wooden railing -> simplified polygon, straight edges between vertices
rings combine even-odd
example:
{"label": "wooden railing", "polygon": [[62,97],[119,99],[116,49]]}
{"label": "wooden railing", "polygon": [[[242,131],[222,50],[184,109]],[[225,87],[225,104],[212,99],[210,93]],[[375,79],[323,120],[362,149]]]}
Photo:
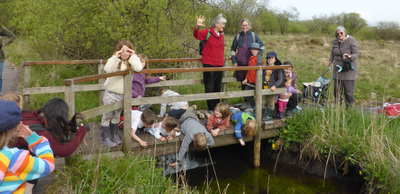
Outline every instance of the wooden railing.
{"label": "wooden railing", "polygon": [[[129,71],[124,71],[105,74],[101,74],[105,60],[81,60],[77,61],[47,61],[25,62],[23,65],[24,75],[22,79],[21,90],[26,97],[32,94],[58,93],[63,92],[70,109],[70,115],[75,114],[75,96],[76,92],[89,91],[103,91],[104,88],[101,80],[111,77],[118,76],[123,76],[124,80],[124,100],[114,104],[102,105],[98,107],[80,112],[86,120],[114,110],[123,109],[125,118],[124,127],[123,150],[128,151],[132,146],[132,142],[129,134],[131,130],[131,105],[155,104],[184,101],[196,101],[214,99],[223,99],[252,96],[255,96],[256,108],[256,122],[257,126],[256,133],[254,140],[254,164],[257,168],[260,164],[260,144],[261,140],[260,135],[262,124],[262,113],[263,95],[275,95],[286,91],[280,87],[274,91],[267,89],[262,89],[262,71],[267,70],[282,69],[292,67],[290,66],[264,66],[242,67],[227,67],[205,68],[173,68],[151,69],[144,69],[141,73],[151,74],[160,73],[176,73],[197,72],[220,71],[257,70],[257,80],[255,90],[235,91],[231,91],[208,93],[186,94],[174,97],[145,97],[132,99],[131,96],[131,82],[133,74]],[[29,81],[30,68],[33,66],[44,65],[51,65],[49,64],[58,65],[99,64],[99,74],[79,77],[64,80],[64,86],[40,87],[29,88],[25,87]],[[178,86],[197,84],[202,83],[201,79],[190,79],[188,80],[170,80],[161,82],[147,86],[148,87]],[[199,62],[201,59],[154,59],[146,61],[149,63],[162,63],[169,62],[173,63],[192,62]],[[235,82],[235,78],[229,77],[223,79],[223,83]],[[96,84],[81,84],[89,81],[100,81]]]}
{"label": "wooden railing", "polygon": [[[123,150],[128,151],[130,148],[131,140],[129,134],[131,130],[131,108],[133,105],[154,104],[166,103],[184,101],[196,101],[214,99],[223,99],[252,96],[255,96],[256,108],[256,123],[257,127],[254,141],[254,164],[257,168],[260,164],[260,146],[261,140],[260,135],[262,124],[262,95],[275,95],[284,92],[286,89],[279,88],[273,92],[269,89],[262,89],[262,71],[267,70],[282,69],[292,67],[290,66],[255,66],[251,67],[227,67],[205,68],[179,68],[151,69],[143,70],[142,73],[152,74],[153,73],[172,73],[220,71],[257,70],[257,78],[255,90],[218,92],[210,93],[187,94],[173,97],[160,97],[162,96],[153,97],[131,98],[132,86],[131,80],[134,75],[131,71],[126,71],[97,75],[79,77],[65,80],[66,87],[68,87],[67,92],[66,99],[71,109],[74,109],[75,103],[75,91],[77,84],[115,76],[123,76],[124,80],[124,100],[114,104],[104,105],[88,110],[81,112],[84,118],[88,119],[114,110],[123,109],[125,121],[124,122],[124,139]],[[186,86],[188,83],[184,83]]]}

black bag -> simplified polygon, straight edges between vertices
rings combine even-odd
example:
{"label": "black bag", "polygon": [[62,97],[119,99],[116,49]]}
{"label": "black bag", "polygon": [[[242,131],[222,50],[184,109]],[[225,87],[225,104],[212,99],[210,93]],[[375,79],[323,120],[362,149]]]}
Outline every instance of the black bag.
{"label": "black bag", "polygon": [[344,60],[342,65],[336,65],[337,71],[338,72],[346,72],[352,70],[354,70],[352,64],[351,60],[350,59],[346,59]]}

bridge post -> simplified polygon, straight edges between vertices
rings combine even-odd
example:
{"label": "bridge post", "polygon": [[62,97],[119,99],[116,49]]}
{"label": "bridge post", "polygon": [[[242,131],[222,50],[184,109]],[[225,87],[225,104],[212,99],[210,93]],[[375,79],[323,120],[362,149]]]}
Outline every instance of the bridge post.
{"label": "bridge post", "polygon": [[254,167],[256,167],[256,168],[260,167],[260,158],[261,144],[262,116],[262,73],[263,69],[257,69],[256,80],[255,94],[256,114],[256,131],[254,139]]}
{"label": "bridge post", "polygon": [[69,111],[68,115],[69,119],[71,119],[75,113],[75,93],[74,86],[75,86],[73,82],[71,81],[69,86],[67,87],[66,88],[64,92],[64,98],[69,107]]}
{"label": "bridge post", "polygon": [[131,141],[130,135],[131,129],[131,118],[132,102],[131,98],[132,90],[132,81],[133,75],[131,71],[129,71],[129,73],[125,75],[124,76],[124,92],[123,105],[124,117],[123,136],[123,150],[126,154],[129,150],[129,146]]}
{"label": "bridge post", "polygon": [[[31,74],[32,68],[29,66],[25,66],[23,62],[21,65],[22,74],[21,72],[22,78],[21,80],[20,78],[20,84],[22,85],[22,89],[24,88],[28,88],[30,84],[31,79]],[[25,109],[26,108],[28,108],[30,99],[30,95],[23,95],[23,100]]]}
{"label": "bridge post", "polygon": [[[98,74],[103,74],[104,72],[104,63],[102,59],[100,59],[100,63],[98,65]],[[100,90],[99,95],[99,105],[101,105],[103,101],[104,91],[102,90]],[[99,79],[98,82],[101,85],[103,85],[105,81],[105,79]]]}

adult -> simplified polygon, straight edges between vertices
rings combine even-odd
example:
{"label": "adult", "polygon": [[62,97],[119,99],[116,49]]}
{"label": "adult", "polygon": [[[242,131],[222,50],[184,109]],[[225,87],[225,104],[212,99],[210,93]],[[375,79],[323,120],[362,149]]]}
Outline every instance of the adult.
{"label": "adult", "polygon": [[13,41],[15,39],[15,35],[5,27],[1,25],[0,28],[0,93],[2,90],[3,75],[2,77],[3,72],[5,56],[3,51],[2,48]]}
{"label": "adult", "polygon": [[[202,49],[202,53],[201,61],[204,67],[220,67],[224,66],[224,36],[223,32],[225,25],[227,21],[222,14],[220,14],[214,18],[212,27],[204,29],[200,29],[200,27],[205,27],[204,22],[205,18],[202,16],[197,17],[197,22],[194,28],[193,32],[193,36],[198,40],[205,41],[204,46]],[[217,71],[215,72],[203,72],[203,80],[205,88],[205,93],[216,92],[221,92],[221,84],[223,76],[223,71]],[[214,107],[221,101],[218,99],[214,99],[212,100],[207,100],[208,110],[214,110]]]}
{"label": "adult", "polygon": [[334,94],[336,103],[342,102],[344,95],[346,106],[348,107],[355,103],[354,97],[355,81],[357,77],[357,60],[359,55],[359,51],[357,41],[351,36],[347,34],[345,28],[342,26],[338,26],[335,33],[336,38],[333,42],[329,63],[333,68]]}
{"label": "adult", "polygon": [[[263,55],[262,54],[265,49],[264,44],[255,32],[251,31],[251,22],[247,19],[243,19],[240,21],[241,31],[234,37],[231,48],[231,52],[232,56],[231,57],[232,63],[236,66],[248,66],[248,62],[250,57],[250,52],[249,48],[252,43],[258,43],[260,48],[260,50],[259,55]],[[236,80],[241,82],[245,79],[247,72],[248,71],[236,71],[234,77],[235,75]],[[245,84],[242,84],[242,90],[246,89],[245,88]]]}
{"label": "adult", "polygon": [[[55,156],[60,157],[67,157],[73,154],[80,145],[89,129],[83,125],[78,125],[76,120],[77,118],[76,114],[71,120],[68,120],[68,107],[64,100],[57,98],[53,98],[47,102],[39,111],[29,112],[31,111],[22,111],[22,122],[30,127],[30,128],[41,136],[46,137],[50,143],[50,145],[53,151]],[[18,141],[18,147],[24,146],[24,142]]]}

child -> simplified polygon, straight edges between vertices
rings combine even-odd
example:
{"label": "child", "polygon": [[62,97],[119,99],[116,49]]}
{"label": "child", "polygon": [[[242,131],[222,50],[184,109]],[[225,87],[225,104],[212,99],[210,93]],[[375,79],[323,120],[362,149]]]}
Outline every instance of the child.
{"label": "child", "polygon": [[[166,80],[166,76],[154,77],[148,76],[142,73],[134,73],[132,81],[132,98],[139,98],[144,96],[145,92],[145,85],[147,84],[156,83],[161,81]],[[138,55],[140,59],[140,60],[144,67],[148,67],[145,62],[146,58],[144,55]]]}
{"label": "child", "polygon": [[[0,100],[0,160],[0,193],[17,193],[32,192],[26,189],[27,181],[37,179],[45,176],[51,173],[54,169],[54,155],[46,138],[39,136],[34,132],[32,132],[29,128],[21,123],[21,111],[15,102]],[[12,148],[8,147],[9,142],[16,137],[24,138],[29,145],[29,151],[16,148]]]}
{"label": "child", "polygon": [[280,119],[285,117],[286,110],[288,102],[290,97],[294,94],[300,93],[300,91],[296,89],[292,86],[292,80],[288,78],[285,83],[286,92],[281,94],[280,94],[275,106],[276,106],[276,111],[277,115],[275,116]]}
{"label": "child", "polygon": [[[133,45],[130,41],[120,40],[116,46],[115,52],[112,57],[110,57],[105,65],[104,70],[106,73],[110,73],[114,72],[127,70],[129,67],[138,72],[142,70],[144,66],[137,55],[133,49]],[[122,142],[118,134],[118,125],[120,117],[121,110],[117,110],[103,114],[101,124],[101,136],[104,144],[108,147],[112,147],[116,146]],[[115,103],[123,99],[123,95],[124,81],[122,76],[115,76],[107,78],[104,84],[105,88],[103,99],[103,103],[106,105]]]}
{"label": "child", "polygon": [[[259,56],[259,51],[261,50],[259,44],[254,42],[255,43],[250,44],[250,47],[249,47],[251,55],[248,62],[248,66],[256,66],[261,65],[262,59],[260,54]],[[242,82],[243,85],[245,90],[254,90],[256,81],[256,70],[248,70],[245,78]],[[245,101],[250,104],[250,106],[254,107],[255,106],[254,97],[250,96],[252,97],[245,97]]]}
{"label": "child", "polygon": [[[289,100],[287,106],[287,111],[293,111],[291,110],[301,109],[298,105],[298,103],[301,99],[301,95],[297,95],[301,93],[298,89],[297,92],[292,94],[289,98]],[[294,70],[293,64],[289,61],[285,61],[284,64],[285,65],[292,65],[292,67],[287,69],[285,69],[285,76],[286,80],[291,79],[292,84],[291,85],[296,89],[297,89],[296,85],[297,79],[297,75],[295,71]]]}
{"label": "child", "polygon": [[23,107],[23,100],[22,96],[17,94],[17,93],[10,92],[6,92],[4,95],[0,96],[0,99],[7,101],[12,101],[17,103],[18,106],[22,111]]}
{"label": "child", "polygon": [[175,132],[179,132],[179,127],[178,129],[179,124],[177,119],[173,117],[169,116],[165,116],[162,121],[154,124],[153,123],[152,127],[147,129],[147,133],[148,132],[154,136],[157,139],[161,141],[163,141],[170,140],[179,135]]}
{"label": "child", "polygon": [[238,140],[241,145],[244,146],[245,144],[242,134],[242,128],[244,124],[244,129],[246,136],[250,137],[255,135],[255,129],[256,125],[255,118],[249,114],[245,112],[239,111],[237,111],[233,113],[231,117],[232,122],[235,124],[234,128],[234,132],[235,136]]}
{"label": "child", "polygon": [[285,69],[284,68],[284,72],[286,80],[289,79],[293,80],[292,81],[292,85],[295,89],[296,87],[297,79],[297,75],[294,70],[293,64],[289,61],[286,61],[282,64],[285,65],[291,65],[292,67]]}
{"label": "child", "polygon": [[151,111],[147,109],[147,110],[142,111],[144,112],[137,110],[132,110],[132,119],[131,126],[132,130],[130,134],[132,138],[136,141],[143,147],[147,147],[148,145],[148,143],[140,138],[140,137],[136,135],[136,133],[137,129],[144,128],[151,128],[155,122],[156,118],[156,115]]}
{"label": "child", "polygon": [[196,115],[193,110],[190,108],[180,117],[179,121],[181,124],[181,129],[184,136],[179,152],[177,156],[177,161],[169,165],[175,167],[180,162],[182,162],[189,148],[190,145],[193,141],[193,145],[196,150],[203,150],[207,148],[207,146],[211,146],[215,144],[214,140],[211,134],[207,130],[199,121]]}
{"label": "child", "polygon": [[[180,101],[182,102],[177,102],[167,103],[161,104],[160,111],[160,116],[163,117],[164,117],[167,110],[168,107],[171,110],[167,113],[172,116],[173,115],[179,114],[179,112],[185,112],[189,105],[187,101]],[[180,94],[174,91],[168,89],[162,88],[160,90],[161,97],[162,96],[170,97],[175,96],[180,96]]]}
{"label": "child", "polygon": [[230,126],[230,117],[231,113],[229,109],[229,105],[224,103],[218,103],[214,110],[213,114],[209,115],[208,117],[207,124],[207,128],[210,133],[214,136],[216,136],[220,133],[219,132],[224,130],[228,127]]}

